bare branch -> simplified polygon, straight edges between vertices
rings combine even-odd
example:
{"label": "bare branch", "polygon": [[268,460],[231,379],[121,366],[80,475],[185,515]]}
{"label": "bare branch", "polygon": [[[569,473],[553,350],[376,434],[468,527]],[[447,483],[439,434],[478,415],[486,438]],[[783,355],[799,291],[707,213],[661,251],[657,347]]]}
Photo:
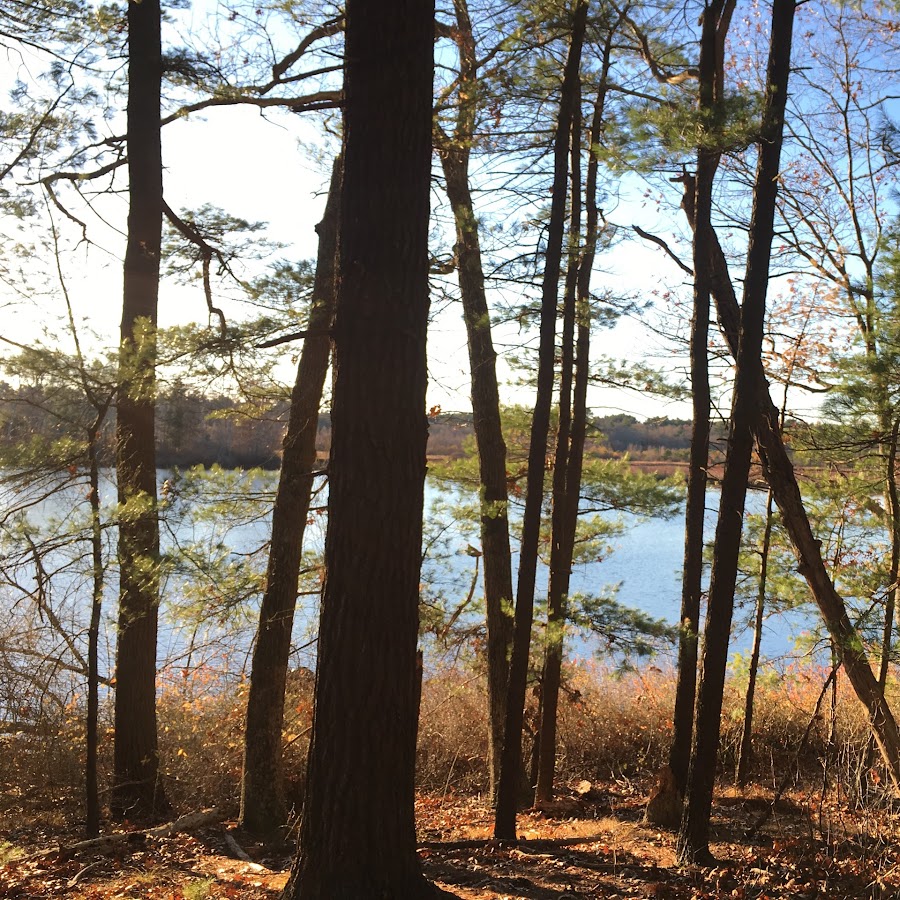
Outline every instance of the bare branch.
{"label": "bare branch", "polygon": [[[273,75],[272,86],[279,84],[283,76],[305,53],[314,42],[333,35],[343,30],[344,24],[343,16],[329,21],[309,32],[301,41],[295,50],[283,58],[280,62],[273,66],[272,75]],[[262,93],[267,92],[263,89]]]}
{"label": "bare branch", "polygon": [[632,230],[642,238],[646,240],[654,243],[661,247],[666,253],[688,276],[693,277],[694,271],[681,260],[669,246],[665,240],[644,230],[640,227],[636,225],[632,225]]}
{"label": "bare branch", "polygon": [[255,346],[259,349],[265,349],[291,342],[297,340],[309,337],[318,337],[326,335],[330,336],[333,332],[329,329],[325,331],[315,330],[304,330],[293,332],[261,342]]}
{"label": "bare branch", "polygon": [[41,130],[46,124],[60,103],[66,95],[71,89],[71,85],[57,97],[44,112],[32,128],[27,140],[19,152],[9,164],[0,171],[0,180],[7,176],[27,155],[35,145],[38,136]]}
{"label": "bare branch", "polygon": [[228,97],[214,97],[192,104],[185,105],[162,119],[161,124],[165,125],[177,120],[184,118],[194,112],[215,107],[237,105],[249,105],[261,108],[287,108],[296,112],[338,108],[343,101],[343,92],[338,90],[320,92],[293,98],[264,97],[249,95],[240,95]]}
{"label": "bare branch", "polygon": [[218,258],[225,269],[229,268],[221,252],[209,244],[203,237],[195,226],[178,216],[163,199],[163,210],[166,216],[172,224],[186,239],[200,250],[202,265],[202,275],[205,299],[209,313],[216,316],[219,321],[221,337],[225,337],[227,328],[227,322],[223,311],[214,305],[210,277],[210,263],[213,257]]}
{"label": "bare branch", "polygon": [[689,67],[679,72],[670,73],[663,69],[653,55],[647,35],[643,31],[631,17],[623,13],[622,18],[630,27],[639,45],[639,53],[648,66],[653,76],[660,84],[679,85],[688,80],[698,78],[698,70],[693,67]]}
{"label": "bare branch", "polygon": [[42,181],[44,189],[54,206],[67,218],[81,228],[82,234],[82,241],[88,242],[86,223],[74,216],[59,200],[54,191],[50,180]]}
{"label": "bare branch", "polygon": [[86,172],[66,171],[53,173],[42,178],[37,182],[31,182],[27,184],[41,184],[46,188],[48,185],[59,181],[67,181],[78,182],[96,179],[112,172],[126,163],[127,159],[124,155],[120,155],[117,159],[91,172]]}

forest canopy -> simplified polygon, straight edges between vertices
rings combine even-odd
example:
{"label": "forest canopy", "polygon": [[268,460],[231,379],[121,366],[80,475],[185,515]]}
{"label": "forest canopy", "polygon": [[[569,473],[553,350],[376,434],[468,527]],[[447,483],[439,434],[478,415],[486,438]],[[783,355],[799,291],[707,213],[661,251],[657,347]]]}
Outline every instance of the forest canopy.
{"label": "forest canopy", "polygon": [[[241,866],[289,843],[293,866],[244,893],[286,899],[539,895],[560,889],[543,864],[526,886],[504,876],[475,884],[471,872],[526,863],[532,822],[572,809],[586,823],[640,803],[654,855],[639,889],[625,883],[612,833],[588,841],[559,865],[593,861],[617,880],[603,896],[887,895],[898,887],[893,849],[869,854],[863,814],[891,847],[894,825],[882,812],[900,793],[896,606],[900,587],[899,142],[895,103],[900,26],[896,4],[809,0],[688,0],[680,5],[609,0],[373,0],[224,3],[7,0],[0,16],[0,610],[0,732],[10,764],[0,774],[0,867],[21,893],[132,896],[115,871],[83,857],[185,831],[215,828]],[[811,841],[802,879],[771,885],[791,841],[762,834],[767,818],[742,823],[739,851],[722,842],[730,769],[745,813],[776,782],[768,813],[791,791]],[[172,885],[173,897],[233,896],[217,870],[207,881]],[[440,818],[451,793],[470,811],[465,827]],[[62,845],[58,884],[43,869],[48,842]],[[711,886],[703,880],[729,852],[742,860]]]}

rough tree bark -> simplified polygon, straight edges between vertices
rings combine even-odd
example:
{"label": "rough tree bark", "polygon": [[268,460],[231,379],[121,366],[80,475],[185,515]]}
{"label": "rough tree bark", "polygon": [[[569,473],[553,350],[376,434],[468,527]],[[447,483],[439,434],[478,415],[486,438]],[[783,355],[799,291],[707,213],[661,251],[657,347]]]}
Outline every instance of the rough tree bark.
{"label": "rough tree bark", "polygon": [[116,676],[114,774],[111,807],[114,816],[152,816],[166,809],[165,795],[159,783],[156,708],[156,659],[159,592],[159,529],[157,511],[155,440],[155,381],[156,335],[163,200],[160,125],[161,48],[159,0],[127,4],[129,57],[128,62],[127,142],[129,185],[129,206],[124,274],[116,432],[118,498],[120,503],[118,550],[120,582]]}
{"label": "rough tree bark", "polygon": [[587,16],[587,2],[579,0],[574,13],[572,36],[565,68],[554,148],[554,176],[544,264],[536,399],[531,429],[516,599],[513,650],[510,666],[503,745],[495,811],[494,837],[500,840],[515,841],[518,786],[521,767],[521,747],[532,623],[547,445],[554,381],[556,318],[564,233],[568,172],[569,133],[579,86],[581,55]]}
{"label": "rough tree bark", "polygon": [[[772,401],[761,359],[755,364],[757,385],[756,439],[764,475],[773,492],[798,561],[798,572],[805,578],[855,693],[868,710],[875,739],[895,790],[900,792],[900,731],[874,675],[861,638],[850,620],[844,601],[835,588],[821,553],[821,542],[815,538],[803,502],[798,480],[781,435],[779,410]],[[715,235],[711,244],[712,285],[720,329],[733,356],[737,353],[740,311],[726,258]],[[687,178],[684,208],[689,221],[693,223],[693,186]]]}
{"label": "rough tree bark", "polygon": [[[685,790],[692,738],[697,673],[698,643],[702,586],[704,530],[710,426],[710,396],[708,366],[708,340],[710,293],[711,289],[708,264],[711,223],[712,188],[720,154],[713,148],[699,148],[695,186],[695,229],[693,245],[694,273],[694,308],[691,329],[690,370],[693,416],[685,520],[685,538],[677,677],[669,764],[676,789],[681,796]],[[711,116],[717,102],[721,100],[724,65],[724,44],[734,7],[734,0],[717,0],[705,6],[699,64],[699,109],[702,115]],[[671,812],[679,808],[676,801],[656,807]],[[668,820],[659,824],[676,825],[669,815]]]}
{"label": "rough tree bark", "polygon": [[460,55],[459,106],[452,136],[438,130],[438,148],[456,229],[456,263],[469,351],[473,421],[479,461],[481,513],[481,536],[484,565],[489,709],[489,761],[491,792],[495,797],[503,735],[513,622],[510,612],[513,596],[510,541],[509,534],[506,447],[502,432],[495,352],[492,340],[477,221],[469,185],[469,160],[476,125],[478,64],[471,22],[465,0],[454,0],[457,27],[453,34]]}
{"label": "rough tree bark", "polygon": [[307,328],[292,393],[288,424],[283,443],[282,462],[274,506],[266,586],[261,604],[258,630],[252,660],[244,742],[240,822],[250,832],[266,834],[283,825],[287,817],[282,768],[284,701],[303,540],[313,486],[319,410],[331,351],[331,330],[335,308],[335,279],[341,163],[339,156],[334,163],[324,216],[317,228],[319,244],[314,285]]}
{"label": "rough tree bark", "polygon": [[[551,544],[547,605],[547,620],[537,744],[537,771],[534,802],[543,804],[552,800],[556,750],[556,731],[566,619],[566,598],[569,587],[580,484],[580,470],[576,484],[569,481],[572,431],[574,426],[573,387],[575,364],[575,340],[582,209],[581,156],[581,96],[579,83],[577,101],[573,112],[570,138],[571,176],[567,271],[563,299],[560,356],[558,421],[552,481]],[[576,514],[572,520],[569,511],[574,499]],[[574,528],[569,534],[570,519]]]}
{"label": "rough tree bark", "polygon": [[764,108],[750,230],[728,445],[716,532],[693,741],[682,821],[676,845],[680,862],[708,863],[711,858],[708,846],[710,816],[720,734],[721,710],[744,508],[752,451],[758,395],[757,366],[761,361],[766,300],[785,109],[789,72],[795,0],[774,0]]}
{"label": "rough tree bark", "polygon": [[349,0],[346,9],[344,170],[340,214],[338,306],[334,329],[336,364],[333,399],[325,589],[320,620],[314,720],[299,853],[283,897],[304,900],[368,900],[435,896],[438,892],[423,879],[416,851],[414,820],[414,779],[417,693],[416,650],[427,422],[425,409],[429,199],[431,151],[434,6],[417,0]]}

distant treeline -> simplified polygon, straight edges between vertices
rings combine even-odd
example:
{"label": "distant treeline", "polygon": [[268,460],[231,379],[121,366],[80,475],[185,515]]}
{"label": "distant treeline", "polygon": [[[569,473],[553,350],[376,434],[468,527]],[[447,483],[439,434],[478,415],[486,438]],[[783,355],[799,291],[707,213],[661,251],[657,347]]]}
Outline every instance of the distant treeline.
{"label": "distant treeline", "polygon": [[[157,398],[156,419],[157,465],[164,468],[219,464],[227,468],[278,468],[284,427],[287,419],[288,400],[266,405],[239,402],[221,395],[206,396],[177,384],[160,392]],[[16,447],[25,448],[40,441],[83,440],[84,428],[94,419],[94,412],[82,395],[74,391],[68,397],[57,389],[49,392],[40,386],[14,387],[0,382],[0,434],[4,460],[14,461]],[[102,464],[114,464],[114,431],[115,413],[112,409],[102,429]],[[319,428],[326,436],[330,429],[328,417],[320,417]],[[327,437],[319,437],[322,448],[328,448]]]}
{"label": "distant treeline", "polygon": [[[287,399],[261,409],[260,405],[243,403],[222,395],[207,396],[176,384],[161,391],[157,400],[157,457],[160,468],[218,464],[227,467],[255,467],[276,468],[280,465],[281,443],[288,412]],[[36,438],[51,439],[77,435],[70,422],[91,422],[91,408],[75,392],[72,397],[50,396],[38,386],[16,387],[0,383],[0,436],[6,449],[27,444]],[[596,456],[620,456],[626,454],[636,460],[685,461],[690,444],[690,421],[660,417],[641,421],[628,413],[593,418],[589,431],[587,452]],[[458,458],[475,445],[471,413],[439,413],[430,419],[428,452],[433,456]],[[319,416],[317,446],[321,455],[327,454],[330,444],[330,418],[325,414]],[[104,427],[105,464],[113,463],[113,412]],[[714,442],[725,440],[724,425],[714,429]]]}
{"label": "distant treeline", "polygon": [[[628,413],[592,418],[587,437],[587,452],[596,456],[621,456],[626,454],[635,459],[658,460],[686,460],[691,440],[691,421],[661,417],[641,421]],[[434,455],[454,457],[463,454],[466,439],[474,436],[471,413],[447,413],[432,419],[430,425],[429,452]],[[725,439],[725,427],[713,428],[713,440]]]}
{"label": "distant treeline", "polygon": [[[617,455],[626,454],[636,459],[686,459],[691,441],[691,421],[657,416],[641,422],[630,414],[616,414],[608,416],[593,418],[589,437],[595,445]],[[719,437],[718,430],[714,429],[713,440]]]}

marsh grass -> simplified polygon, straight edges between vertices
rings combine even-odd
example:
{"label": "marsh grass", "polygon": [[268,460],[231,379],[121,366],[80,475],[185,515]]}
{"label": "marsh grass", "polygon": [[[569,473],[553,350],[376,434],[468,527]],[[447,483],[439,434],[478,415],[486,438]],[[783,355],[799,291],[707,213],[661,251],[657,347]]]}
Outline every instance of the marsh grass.
{"label": "marsh grass", "polygon": [[[649,665],[640,671],[621,674],[593,663],[567,665],[559,715],[558,781],[626,779],[646,788],[666,758],[672,729],[673,673]],[[803,750],[798,748],[828,673],[823,668],[795,666],[763,676],[758,684],[754,729],[754,761],[750,781],[769,789],[788,772],[795,782],[819,783],[827,759],[830,780],[854,797],[861,781],[877,785],[881,780],[877,762],[867,770],[862,764],[869,734],[864,711],[841,676],[839,680],[834,742],[829,744],[829,703],[826,697]],[[209,672],[198,671],[161,680],[158,708],[161,756],[169,795],[181,811],[216,805],[238,812],[246,682],[222,682]],[[487,705],[484,678],[462,666],[430,672],[423,683],[418,746],[418,786],[422,792],[476,794],[487,792]],[[10,762],[0,777],[0,827],[14,829],[20,820],[80,821],[82,804],[83,716],[76,700],[58,719],[43,721],[39,732],[4,736],[0,749]],[[289,678],[285,725],[285,775],[291,800],[297,806],[302,796],[312,710],[313,678],[301,670]],[[736,671],[727,683],[722,725],[719,784],[725,787],[733,777],[741,728],[745,677]],[[112,730],[107,709],[102,731],[101,762],[103,796],[107,796],[112,760]],[[537,718],[538,695],[535,684],[529,692],[526,716],[526,763]],[[896,709],[898,689],[890,685]]]}

